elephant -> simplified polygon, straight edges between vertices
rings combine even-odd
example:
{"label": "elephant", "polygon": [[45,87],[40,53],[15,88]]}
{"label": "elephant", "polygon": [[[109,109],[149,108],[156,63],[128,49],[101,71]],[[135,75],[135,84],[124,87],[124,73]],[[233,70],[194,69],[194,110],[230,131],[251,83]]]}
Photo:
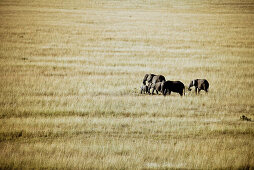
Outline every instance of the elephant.
{"label": "elephant", "polygon": [[191,81],[189,85],[188,90],[191,91],[191,87],[194,86],[195,86],[195,92],[196,94],[200,93],[201,90],[203,90],[207,93],[208,92],[209,84],[207,80],[205,79],[195,79]]}
{"label": "elephant", "polygon": [[143,84],[142,84],[140,92],[141,94],[144,93],[144,94],[148,93],[148,86]]}
{"label": "elephant", "polygon": [[152,95],[155,89],[157,94],[159,93],[157,92],[162,92],[161,87],[161,86],[164,81],[160,82],[158,82],[154,84],[151,84],[150,90],[152,87],[153,91],[152,89]]}
{"label": "elephant", "polygon": [[[148,93],[151,94],[150,91],[150,89],[155,87],[155,85],[157,82],[161,82],[166,81],[165,77],[163,75],[147,74],[146,74],[143,79],[143,85],[146,85],[146,80],[148,83]],[[152,93],[153,95],[153,92]]]}
{"label": "elephant", "polygon": [[156,86],[156,83],[161,82],[165,82],[166,80],[164,76],[162,75],[157,75],[153,76],[153,78],[148,80],[149,85],[147,86],[149,87],[148,90],[149,94],[150,94],[150,90],[152,87],[153,91],[152,89],[152,94],[153,94],[155,86]]}
{"label": "elephant", "polygon": [[171,92],[175,92],[180,94],[180,96],[186,95],[185,94],[185,88],[184,84],[180,81],[165,81],[167,82],[163,82],[161,86],[161,89],[164,96],[166,96],[167,92],[168,92],[170,96]]}
{"label": "elephant", "polygon": [[244,121],[244,120],[249,121],[251,121],[251,118],[246,117],[248,116],[243,115],[239,118]]}

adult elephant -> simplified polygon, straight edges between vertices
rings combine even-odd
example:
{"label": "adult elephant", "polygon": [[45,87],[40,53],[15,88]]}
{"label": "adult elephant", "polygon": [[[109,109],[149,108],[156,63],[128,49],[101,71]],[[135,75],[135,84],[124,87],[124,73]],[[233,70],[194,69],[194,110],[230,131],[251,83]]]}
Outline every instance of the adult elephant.
{"label": "adult elephant", "polygon": [[162,85],[164,82],[163,80],[162,82],[158,82],[154,84],[152,84],[151,88],[153,89],[152,92],[153,95],[154,89],[158,95],[158,92],[162,92],[162,88],[161,90]]}
{"label": "adult elephant", "polygon": [[194,86],[195,86],[195,93],[198,94],[201,90],[205,90],[203,91],[208,92],[209,86],[209,84],[207,80],[205,79],[195,79],[191,81],[189,85],[188,90],[191,91],[191,87]]}
{"label": "adult elephant", "polygon": [[182,96],[183,95],[185,95],[185,88],[184,84],[180,81],[165,81],[167,82],[163,82],[161,88],[162,91],[164,96],[166,96],[167,92],[168,92],[170,96],[171,92],[175,92],[178,93]]}

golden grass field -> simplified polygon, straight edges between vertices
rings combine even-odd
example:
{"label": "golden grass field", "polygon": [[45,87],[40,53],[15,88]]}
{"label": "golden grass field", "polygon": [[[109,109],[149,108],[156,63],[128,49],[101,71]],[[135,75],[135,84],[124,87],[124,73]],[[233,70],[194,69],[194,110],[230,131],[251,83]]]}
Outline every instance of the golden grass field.
{"label": "golden grass field", "polygon": [[[241,121],[239,116],[244,115],[254,119],[254,2],[250,0],[224,0],[220,1],[184,0],[74,0],[70,1],[64,0],[0,0],[0,159],[0,169],[26,168],[107,169],[227,169],[254,169],[254,121]],[[139,91],[145,73],[163,74],[167,80],[181,80],[187,87],[191,80],[198,78],[206,78],[210,84],[209,93],[196,96],[193,90],[182,97],[175,93],[167,96],[159,95],[141,95]]]}

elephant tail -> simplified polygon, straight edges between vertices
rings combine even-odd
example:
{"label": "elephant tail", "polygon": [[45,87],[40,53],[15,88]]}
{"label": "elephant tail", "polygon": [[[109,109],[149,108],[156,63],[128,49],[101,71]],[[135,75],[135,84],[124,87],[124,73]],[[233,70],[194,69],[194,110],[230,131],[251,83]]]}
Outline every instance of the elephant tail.
{"label": "elephant tail", "polygon": [[148,79],[149,74],[145,74],[144,78],[143,79],[143,85],[146,85],[147,77]]}

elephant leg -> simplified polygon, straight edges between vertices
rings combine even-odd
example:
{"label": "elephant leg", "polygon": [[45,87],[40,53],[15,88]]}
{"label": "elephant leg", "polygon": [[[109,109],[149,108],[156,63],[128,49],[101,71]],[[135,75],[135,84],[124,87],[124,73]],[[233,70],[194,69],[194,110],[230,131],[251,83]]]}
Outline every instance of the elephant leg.
{"label": "elephant leg", "polygon": [[198,95],[200,93],[201,89],[198,89]]}
{"label": "elephant leg", "polygon": [[154,90],[156,89],[152,88],[152,96],[154,94]]}
{"label": "elephant leg", "polygon": [[198,89],[199,88],[195,87],[195,93],[197,94]]}
{"label": "elephant leg", "polygon": [[163,95],[166,96],[167,92],[167,90],[166,88],[163,92],[162,90]]}
{"label": "elephant leg", "polygon": [[151,86],[150,82],[148,85],[148,94],[152,94],[150,92]]}
{"label": "elephant leg", "polygon": [[152,91],[152,96],[154,94],[155,86],[155,84],[153,84],[151,85]]}
{"label": "elephant leg", "polygon": [[183,96],[183,92],[179,92],[180,96]]}
{"label": "elephant leg", "polygon": [[147,85],[143,91],[144,91],[144,94],[148,93],[148,87]]}

